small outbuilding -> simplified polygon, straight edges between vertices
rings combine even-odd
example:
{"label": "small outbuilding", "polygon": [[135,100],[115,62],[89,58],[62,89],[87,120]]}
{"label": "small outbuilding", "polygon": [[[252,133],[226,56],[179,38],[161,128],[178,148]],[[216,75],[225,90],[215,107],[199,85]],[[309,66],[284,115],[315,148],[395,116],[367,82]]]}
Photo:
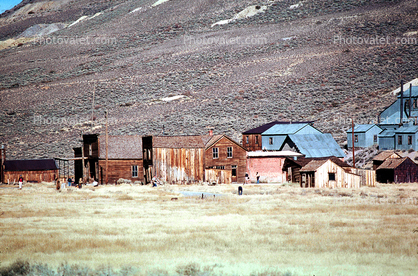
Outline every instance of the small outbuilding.
{"label": "small outbuilding", "polygon": [[25,181],[30,182],[52,182],[58,177],[59,169],[54,159],[38,159],[34,160],[8,160],[4,161],[4,183],[11,183],[17,182],[21,175]]}
{"label": "small outbuilding", "polygon": [[418,165],[414,162],[408,157],[402,158],[388,158],[377,168],[376,173],[376,177],[378,182],[383,183],[409,183],[418,182]]}
{"label": "small outbuilding", "polygon": [[373,170],[377,170],[377,169],[386,159],[391,158],[403,158],[399,154],[393,151],[383,151],[381,152],[373,158]]}

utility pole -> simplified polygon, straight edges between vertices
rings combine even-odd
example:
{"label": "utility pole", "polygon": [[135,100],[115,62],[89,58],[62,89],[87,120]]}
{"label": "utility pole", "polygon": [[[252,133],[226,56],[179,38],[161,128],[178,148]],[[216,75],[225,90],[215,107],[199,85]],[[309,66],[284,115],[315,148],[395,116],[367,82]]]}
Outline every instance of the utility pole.
{"label": "utility pole", "polygon": [[354,119],[352,116],[352,148],[353,162],[353,166],[355,169],[355,145],[354,136],[355,138],[354,131]]}
{"label": "utility pole", "polygon": [[106,109],[105,113],[106,123],[105,135],[106,151],[106,163],[105,165],[106,176],[105,180],[107,185],[108,183],[108,112]]}
{"label": "utility pole", "polygon": [[86,177],[85,166],[85,162],[84,145],[83,132],[81,132],[81,139],[82,147],[81,145],[82,153],[82,181],[84,182]]}
{"label": "utility pole", "polygon": [[91,130],[93,134],[93,129],[94,113],[94,103],[95,91],[96,87],[94,84],[93,93],[92,104],[92,108],[91,123]]}

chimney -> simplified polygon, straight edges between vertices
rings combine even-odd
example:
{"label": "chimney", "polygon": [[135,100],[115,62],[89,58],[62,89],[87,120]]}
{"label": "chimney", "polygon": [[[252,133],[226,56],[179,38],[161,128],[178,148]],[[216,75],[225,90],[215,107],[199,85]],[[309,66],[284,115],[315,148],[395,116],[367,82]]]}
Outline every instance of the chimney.
{"label": "chimney", "polygon": [[212,136],[213,136],[213,129],[209,129],[209,135]]}
{"label": "chimney", "polygon": [[400,121],[399,126],[402,126],[403,122],[403,104],[404,106],[403,101],[403,80],[401,80],[401,92],[400,90],[401,95],[400,108]]}

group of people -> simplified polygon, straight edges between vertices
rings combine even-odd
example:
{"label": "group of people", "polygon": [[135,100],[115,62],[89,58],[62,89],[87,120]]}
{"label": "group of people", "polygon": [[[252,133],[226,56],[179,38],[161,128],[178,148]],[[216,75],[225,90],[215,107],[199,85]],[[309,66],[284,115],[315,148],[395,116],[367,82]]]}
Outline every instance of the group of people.
{"label": "group of people", "polygon": [[[246,172],[245,177],[245,183],[243,184],[249,184],[250,182],[249,176],[248,172]],[[256,173],[256,180],[257,182],[255,183],[259,184],[260,182],[260,175],[257,171]]]}

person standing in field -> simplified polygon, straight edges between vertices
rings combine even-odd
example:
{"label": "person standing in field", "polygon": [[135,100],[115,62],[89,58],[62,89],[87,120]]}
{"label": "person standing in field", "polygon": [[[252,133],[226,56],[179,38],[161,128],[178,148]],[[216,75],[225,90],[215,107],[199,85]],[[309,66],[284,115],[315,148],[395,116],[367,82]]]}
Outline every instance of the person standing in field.
{"label": "person standing in field", "polygon": [[245,174],[245,180],[244,184],[248,184],[249,180],[249,176],[247,171]]}
{"label": "person standing in field", "polygon": [[18,181],[19,183],[19,190],[23,189],[22,188],[23,180],[23,178],[21,174]]}
{"label": "person standing in field", "polygon": [[260,178],[260,176],[258,172],[257,171],[256,176],[257,184],[261,183],[259,182]]}

